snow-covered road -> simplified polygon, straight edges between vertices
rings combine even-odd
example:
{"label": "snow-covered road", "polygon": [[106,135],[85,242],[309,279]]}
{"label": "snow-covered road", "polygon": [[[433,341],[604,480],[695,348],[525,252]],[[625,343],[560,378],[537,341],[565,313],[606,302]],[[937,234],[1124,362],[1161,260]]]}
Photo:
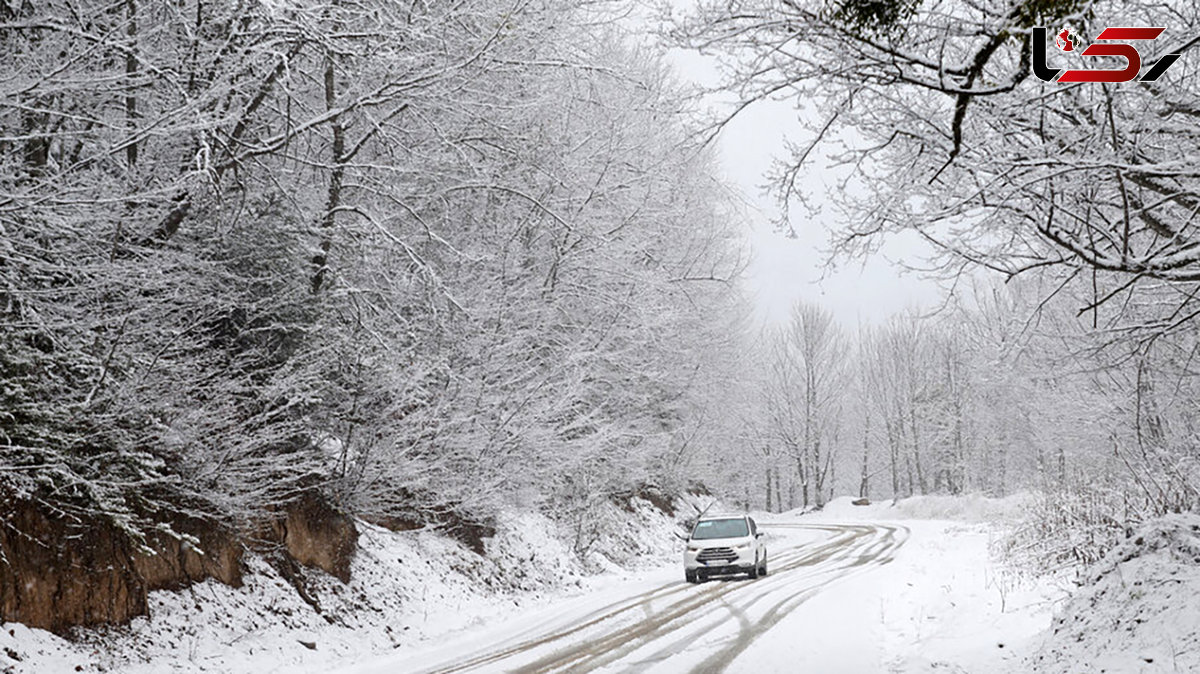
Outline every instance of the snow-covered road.
{"label": "snow-covered road", "polygon": [[345,670],[347,674],[382,674],[396,672],[717,672],[770,672],[803,671],[860,673],[918,671],[933,665],[949,672],[964,671],[953,659],[933,659],[922,652],[964,655],[972,665],[1003,665],[1005,641],[1043,626],[1040,618],[1030,622],[1030,611],[1011,613],[1017,623],[1005,625],[1004,592],[988,588],[987,534],[943,522],[831,523],[781,520],[762,523],[769,536],[771,574],[767,578],[715,580],[698,585],[684,584],[678,563],[630,578],[611,580],[586,595],[566,598],[539,609],[524,611]]}
{"label": "snow-covered road", "polygon": [[[214,672],[248,674],[410,674],[420,672],[692,672],[856,674],[1025,674],[1045,662],[1044,672],[1064,671],[1060,663],[1080,659],[1075,635],[1117,616],[1086,616],[1091,622],[1059,634],[1047,629],[1065,591],[1048,577],[1021,577],[994,561],[988,549],[1010,530],[1018,500],[1007,503],[978,498],[926,497],[860,507],[840,498],[816,513],[753,514],[767,537],[771,574],[766,578],[713,580],[696,586],[683,581],[680,544],[671,537],[674,523],[642,519],[636,533],[663,544],[642,548],[643,569],[630,571],[612,564],[600,575],[577,576],[543,519],[515,519],[491,543],[495,566],[433,532],[392,533],[367,528],[351,585],[327,584],[325,614],[314,613],[260,560],[242,589],[210,581],[181,592],[153,592],[153,621],[141,618],[128,628],[76,642],[10,622],[0,633],[0,647],[21,674],[98,671],[156,674],[163,672]],[[1125,639],[1114,650],[1134,652],[1140,659],[1122,672],[1144,671],[1143,663],[1171,663],[1170,649]],[[499,570],[516,574],[537,590],[496,591]],[[1129,622],[1158,605],[1147,599],[1120,615]],[[1054,642],[1048,656],[1043,638]]]}
{"label": "snow-covered road", "polygon": [[908,531],[892,526],[784,525],[766,528],[772,533],[771,576],[757,581],[737,579],[711,581],[695,587],[677,580],[643,592],[639,586],[631,596],[583,598],[573,610],[535,621],[519,638],[508,635],[485,645],[472,636],[476,648],[464,650],[460,644],[449,644],[408,661],[416,671],[458,672],[475,671],[647,671],[659,666],[672,671],[720,671],[806,600],[831,583],[871,566],[885,563],[906,538]]}

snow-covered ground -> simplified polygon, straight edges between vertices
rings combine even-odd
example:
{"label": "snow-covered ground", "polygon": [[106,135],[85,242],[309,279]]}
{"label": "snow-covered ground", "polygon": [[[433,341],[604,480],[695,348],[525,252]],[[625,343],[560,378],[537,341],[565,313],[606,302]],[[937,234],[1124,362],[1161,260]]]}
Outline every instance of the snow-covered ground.
{"label": "snow-covered ground", "polygon": [[[855,580],[854,587],[819,597],[809,606],[803,629],[830,631],[840,636],[842,652],[859,654],[854,667],[839,666],[836,654],[831,654],[811,671],[911,674],[930,672],[995,674],[1027,672],[1023,660],[1037,649],[1039,633],[1050,625],[1055,611],[1068,594],[1066,584],[1058,579],[1030,577],[998,564],[989,551],[993,543],[1019,515],[1026,498],[942,497],[932,496],[907,499],[894,506],[888,501],[863,507],[850,505],[850,499],[839,499],[804,519],[820,521],[892,521],[908,527],[912,535],[893,563]],[[858,625],[850,634],[840,628]]]}
{"label": "snow-covered ground", "polygon": [[819,672],[823,674],[1001,674],[1099,672],[1130,674],[1200,671],[1200,517],[1180,516],[1147,524],[1090,573],[1072,598],[1068,579],[1029,577],[998,565],[988,550],[1027,506],[1028,498],[926,497],[857,507],[840,498],[816,513],[757,514],[771,549],[771,573],[767,578],[718,580],[694,586],[683,582],[673,521],[643,502],[633,513],[611,510],[611,526],[583,562],[566,546],[570,534],[537,514],[513,515],[502,523],[484,558],[432,532],[394,533],[366,526],[349,586],[314,571],[310,580],[324,612],[317,614],[264,562],[251,556],[246,588],[235,590],[210,581],[181,592],[154,592],[151,618],[70,641],[11,623],[0,630],[0,672],[256,672],[338,672],[348,674],[435,671]]}
{"label": "snow-covered ground", "polygon": [[499,620],[523,607],[550,605],[563,595],[587,592],[596,573],[613,575],[612,569],[641,567],[641,560],[657,561],[672,555],[676,522],[643,500],[632,501],[632,512],[607,504],[596,512],[608,525],[582,561],[568,545],[574,534],[539,514],[511,514],[497,523],[498,535],[487,542],[487,556],[479,556],[462,545],[432,531],[392,532],[360,522],[360,546],[352,565],[352,581],[347,585],[319,571],[307,572],[311,594],[322,606],[320,615],[301,599],[293,587],[259,556],[248,554],[244,588],[235,589],[210,580],[178,592],[160,591],[150,594],[150,617],[136,619],[128,626],[82,631],[74,641],[15,623],[0,624],[0,673],[49,674],[76,672],[118,672],[136,674],[171,672],[269,673],[274,672],[326,672],[333,666],[414,645],[446,633]]}
{"label": "snow-covered ground", "polygon": [[1168,674],[1200,672],[1200,516],[1193,514],[1172,515],[1145,523],[1086,574],[1083,587],[1073,595],[1044,637],[1028,671],[1049,674],[1091,674],[1097,672],[1121,674]]}
{"label": "snow-covered ground", "polygon": [[[1033,637],[1049,625],[1055,603],[1064,593],[1051,584],[1020,582],[990,560],[989,544],[1000,533],[995,523],[1013,517],[1021,501],[917,499],[900,505],[852,506],[842,498],[816,514],[756,515],[769,537],[773,571],[767,579],[714,581],[695,587],[682,582],[680,564],[674,557],[661,567],[625,577],[608,576],[589,581],[584,590],[545,606],[515,610],[503,617],[339,670],[344,674],[380,674],[397,671],[589,671],[684,672],[688,671],[870,673],[1021,671],[1020,656],[1029,651]],[[929,515],[954,515],[965,521],[926,520]]]}

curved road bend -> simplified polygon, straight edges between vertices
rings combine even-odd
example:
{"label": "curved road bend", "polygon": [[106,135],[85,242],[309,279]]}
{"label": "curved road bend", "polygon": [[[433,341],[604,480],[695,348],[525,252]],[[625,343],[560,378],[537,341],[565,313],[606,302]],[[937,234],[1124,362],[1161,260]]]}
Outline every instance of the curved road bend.
{"label": "curved road bend", "polygon": [[718,672],[727,668],[759,638],[809,599],[833,584],[890,562],[910,534],[903,526],[863,524],[801,524],[773,523],[760,527],[769,534],[770,576],[755,580],[731,579],[710,581],[696,586],[679,581],[611,603],[587,613],[551,618],[529,628],[519,637],[469,652],[425,654],[417,665],[420,672],[447,674],[463,672],[645,672],[659,667],[670,672]]}

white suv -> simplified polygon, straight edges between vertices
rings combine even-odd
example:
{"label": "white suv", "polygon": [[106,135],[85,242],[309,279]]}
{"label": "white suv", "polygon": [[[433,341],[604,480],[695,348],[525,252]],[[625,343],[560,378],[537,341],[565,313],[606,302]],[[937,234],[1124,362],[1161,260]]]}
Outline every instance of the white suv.
{"label": "white suv", "polygon": [[767,550],[754,520],[747,516],[704,516],[697,522],[688,538],[684,555],[685,577],[688,583],[703,582],[708,576],[746,573],[751,579],[767,575]]}

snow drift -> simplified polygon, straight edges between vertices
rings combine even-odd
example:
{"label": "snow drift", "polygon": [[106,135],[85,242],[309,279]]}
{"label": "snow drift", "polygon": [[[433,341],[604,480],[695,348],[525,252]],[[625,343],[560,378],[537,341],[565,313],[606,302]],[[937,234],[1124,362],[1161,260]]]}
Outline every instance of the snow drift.
{"label": "snow drift", "polygon": [[862,506],[853,505],[854,497],[845,496],[832,499],[820,511],[816,511],[815,516],[828,519],[855,520],[863,519],[880,520],[913,519],[955,521],[971,523],[1011,523],[1019,519],[1033,498],[1030,494],[1021,493],[999,498],[990,497],[978,494],[954,495],[916,495],[894,502],[890,499],[874,501]]}
{"label": "snow drift", "polygon": [[1035,671],[1059,674],[1090,674],[1096,672],[1200,672],[1200,514],[1178,514],[1155,519],[1144,524],[1087,572],[1082,586],[1063,607],[1041,647],[1029,664]]}

